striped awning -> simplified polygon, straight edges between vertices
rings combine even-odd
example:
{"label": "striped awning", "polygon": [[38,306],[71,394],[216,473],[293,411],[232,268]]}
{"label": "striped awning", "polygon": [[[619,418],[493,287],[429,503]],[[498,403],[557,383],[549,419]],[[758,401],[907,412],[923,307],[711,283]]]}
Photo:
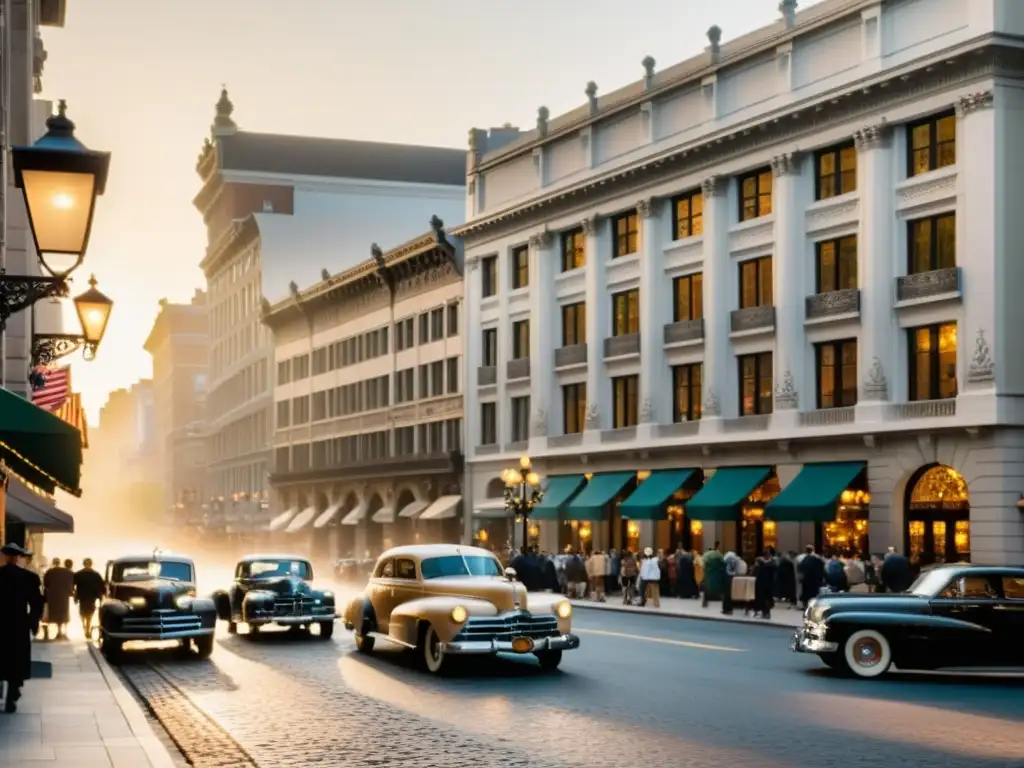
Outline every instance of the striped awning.
{"label": "striped awning", "polygon": [[344,505],[344,502],[339,502],[327,508],[314,522],[314,528],[319,529],[329,525],[337,516]]}
{"label": "striped awning", "polygon": [[415,518],[430,505],[430,501],[424,501],[416,500],[406,505],[399,513],[398,517],[405,518]]}
{"label": "striped awning", "polygon": [[476,504],[473,510],[473,517],[481,519],[503,519],[511,516],[502,499],[497,499]]}
{"label": "striped awning", "polygon": [[365,517],[368,507],[368,502],[360,502],[356,507],[349,511],[341,521],[341,525],[356,525]]}

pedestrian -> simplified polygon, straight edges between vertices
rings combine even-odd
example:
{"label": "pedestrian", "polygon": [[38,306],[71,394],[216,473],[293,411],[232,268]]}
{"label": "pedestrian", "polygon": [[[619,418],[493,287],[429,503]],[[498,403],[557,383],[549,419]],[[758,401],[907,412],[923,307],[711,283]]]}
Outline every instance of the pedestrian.
{"label": "pedestrian", "polygon": [[66,632],[70,614],[70,602],[74,588],[74,576],[71,570],[64,567],[59,558],[54,558],[51,567],[46,571],[43,582],[46,600],[47,622],[52,626],[56,627],[57,639],[66,639]]}
{"label": "pedestrian", "polygon": [[3,563],[0,567],[0,682],[7,683],[4,694],[5,712],[9,714],[16,712],[24,681],[31,677],[31,640],[37,631],[43,608],[43,603],[38,576],[21,565],[28,554],[20,545],[10,543],[0,550]]}
{"label": "pedestrian", "polygon": [[909,589],[913,581],[909,561],[904,555],[897,552],[894,547],[889,547],[889,551],[885,556],[881,568],[881,580],[887,592],[904,592]]}
{"label": "pedestrian", "polygon": [[605,602],[605,583],[607,563],[607,559],[603,552],[599,550],[595,550],[588,559],[586,564],[591,590],[591,597],[596,601],[601,602]]}
{"label": "pedestrian", "polygon": [[620,555],[617,550],[611,549],[608,554],[608,569],[607,574],[606,593],[610,594],[615,592],[619,581],[620,573]]}
{"label": "pedestrian", "polygon": [[78,606],[84,632],[87,639],[92,637],[92,623],[97,604],[105,594],[105,584],[102,576],[93,569],[93,561],[87,557],[83,563],[83,568],[74,574],[74,598]]}
{"label": "pedestrian", "polygon": [[795,560],[796,552],[788,551],[778,560],[777,587],[777,592],[780,599],[788,603],[790,609],[797,607],[797,584]]}
{"label": "pedestrian", "polygon": [[797,570],[801,578],[800,591],[800,601],[805,609],[810,601],[819,594],[824,578],[824,560],[818,556],[813,545],[806,545],[804,556],[798,561]]}
{"label": "pedestrian", "polygon": [[660,562],[651,548],[646,548],[645,557],[640,569],[640,577],[643,583],[644,593],[644,606],[648,600],[652,601],[655,608],[660,608],[660,589],[661,573]]}
{"label": "pedestrian", "polygon": [[726,565],[721,550],[721,543],[716,541],[713,548],[706,553],[703,558],[703,580],[704,591],[702,603],[702,607],[707,607],[710,600],[725,600],[726,580]]}
{"label": "pedestrian", "polygon": [[755,615],[767,620],[771,619],[771,611],[774,605],[774,588],[778,567],[774,549],[768,546],[759,560],[755,572]]}
{"label": "pedestrian", "polygon": [[846,575],[845,565],[840,558],[838,549],[833,549],[828,562],[825,567],[825,580],[826,584],[831,591],[836,593],[849,591],[849,584]]}
{"label": "pedestrian", "polygon": [[621,580],[623,596],[623,604],[632,604],[636,596],[636,586],[639,573],[639,569],[636,558],[632,552],[628,550],[624,550],[620,558],[621,574]]}
{"label": "pedestrian", "polygon": [[676,583],[676,596],[685,599],[697,599],[700,595],[699,587],[696,579],[694,558],[692,553],[688,552],[680,545],[677,550],[675,557]]}
{"label": "pedestrian", "polygon": [[722,594],[722,611],[723,615],[731,615],[733,611],[732,589],[735,576],[742,575],[743,571],[741,565],[743,561],[735,552],[729,551],[723,558],[725,566],[725,583]]}

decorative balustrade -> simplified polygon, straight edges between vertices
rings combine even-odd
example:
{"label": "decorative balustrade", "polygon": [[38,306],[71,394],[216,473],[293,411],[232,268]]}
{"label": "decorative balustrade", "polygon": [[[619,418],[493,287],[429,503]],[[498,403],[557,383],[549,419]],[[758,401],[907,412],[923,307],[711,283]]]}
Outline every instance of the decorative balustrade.
{"label": "decorative balustrade", "polygon": [[588,345],[584,343],[564,346],[554,350],[555,364],[555,369],[578,365],[586,364],[588,361]]}
{"label": "decorative balustrade", "polygon": [[506,376],[508,380],[526,379],[530,377],[530,357],[522,357],[507,361],[506,366]]}
{"label": "decorative balustrade", "polygon": [[856,289],[844,289],[813,295],[806,297],[806,319],[810,320],[821,319],[829,317],[860,313],[860,291]]}
{"label": "decorative balustrade", "polygon": [[888,408],[888,417],[895,420],[925,418],[938,418],[956,416],[956,398],[936,400],[918,401],[905,403],[891,404]]}
{"label": "decorative balustrade", "polygon": [[774,306],[760,306],[734,310],[730,314],[730,327],[732,333],[774,329],[776,323]]}
{"label": "decorative balustrade", "polygon": [[855,418],[855,411],[854,407],[839,407],[803,412],[799,413],[799,422],[801,426],[818,427],[853,423]]}
{"label": "decorative balustrade", "polygon": [[604,339],[604,358],[612,358],[636,354],[640,354],[640,349],[641,341],[639,333],[608,337]]}
{"label": "decorative balustrade", "polygon": [[961,289],[961,268],[953,267],[909,275],[896,278],[897,301],[906,301],[959,293]]}
{"label": "decorative balustrade", "polygon": [[491,386],[496,384],[496,378],[497,370],[496,366],[480,366],[478,369],[478,386]]}
{"label": "decorative balustrade", "polygon": [[691,320],[684,320],[664,325],[664,345],[673,344],[701,340],[704,335],[704,318],[699,318]]}

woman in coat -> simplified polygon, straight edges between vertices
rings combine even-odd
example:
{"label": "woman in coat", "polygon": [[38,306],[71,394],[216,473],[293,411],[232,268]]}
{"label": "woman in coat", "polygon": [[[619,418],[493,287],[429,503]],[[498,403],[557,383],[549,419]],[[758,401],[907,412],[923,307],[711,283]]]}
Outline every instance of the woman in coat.
{"label": "woman in coat", "polygon": [[56,625],[58,639],[66,637],[67,625],[70,619],[70,602],[74,588],[74,574],[70,569],[63,566],[58,558],[55,558],[51,567],[46,571],[43,582],[46,602],[47,624]]}

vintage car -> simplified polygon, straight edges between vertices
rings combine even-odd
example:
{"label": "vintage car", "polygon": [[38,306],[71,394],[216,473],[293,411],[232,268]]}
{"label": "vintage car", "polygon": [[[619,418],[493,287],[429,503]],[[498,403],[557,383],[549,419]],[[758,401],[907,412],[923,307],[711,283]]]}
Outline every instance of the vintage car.
{"label": "vintage car", "polygon": [[431,673],[441,673],[447,668],[452,657],[467,655],[492,655],[500,653],[533,654],[544,670],[553,670],[560,665],[563,651],[578,648],[580,639],[571,632],[572,605],[558,594],[527,594],[524,585],[514,580],[514,570],[504,570],[496,556],[487,550],[468,546],[440,544],[396,547],[380,555],[363,595],[352,599],[344,612],[344,627],[353,630],[358,651],[370,653],[378,637],[416,652],[418,662]]}
{"label": "vintage car", "polygon": [[923,573],[906,593],[848,594],[823,595],[811,601],[804,614],[804,624],[792,641],[792,651],[816,654],[830,667],[842,673],[870,679],[882,675],[893,665],[902,670],[933,670],[943,668],[1024,668],[1024,567],[971,566],[962,564],[938,566]]}
{"label": "vintage car", "polygon": [[313,568],[308,560],[293,555],[250,555],[239,561],[236,567],[234,583],[227,591],[220,591],[214,594],[218,616],[227,623],[229,633],[235,634],[239,623],[245,623],[250,634],[257,634],[262,627],[272,624],[287,627],[296,632],[307,632],[316,624],[322,639],[332,638],[336,616],[335,599],[332,592],[316,589],[312,586]]}
{"label": "vintage car", "polygon": [[126,642],[178,640],[186,651],[194,648],[200,657],[208,657],[213,651],[216,620],[214,601],[196,596],[194,563],[191,559],[158,551],[147,555],[121,557],[107,563],[105,574],[106,596],[99,608],[99,634],[101,651],[107,659],[112,661],[118,658]]}

